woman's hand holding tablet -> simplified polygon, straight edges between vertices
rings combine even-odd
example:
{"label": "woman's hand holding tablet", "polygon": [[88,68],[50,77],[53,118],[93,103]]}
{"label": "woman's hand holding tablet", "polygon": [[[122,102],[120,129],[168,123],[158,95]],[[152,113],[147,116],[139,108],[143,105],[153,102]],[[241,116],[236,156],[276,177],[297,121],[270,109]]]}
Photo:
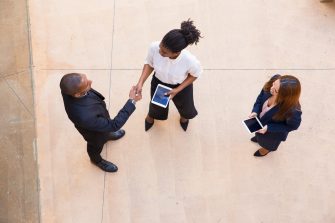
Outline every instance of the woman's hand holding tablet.
{"label": "woman's hand holding tablet", "polygon": [[162,85],[163,84],[158,84],[154,94],[152,98],[151,103],[152,103],[159,106],[166,108],[168,105],[169,101],[171,98],[171,96],[167,94],[172,90],[172,88]]}
{"label": "woman's hand holding tablet", "polygon": [[265,125],[262,129],[258,130],[257,133],[264,134],[267,132],[267,125]]}
{"label": "woman's hand holding tablet", "polygon": [[[256,115],[255,117],[245,120],[242,122],[245,126],[246,128],[249,132],[250,133],[258,132],[258,131],[263,129],[264,127],[257,117]],[[263,135],[266,131],[266,129],[264,133],[262,133]]]}

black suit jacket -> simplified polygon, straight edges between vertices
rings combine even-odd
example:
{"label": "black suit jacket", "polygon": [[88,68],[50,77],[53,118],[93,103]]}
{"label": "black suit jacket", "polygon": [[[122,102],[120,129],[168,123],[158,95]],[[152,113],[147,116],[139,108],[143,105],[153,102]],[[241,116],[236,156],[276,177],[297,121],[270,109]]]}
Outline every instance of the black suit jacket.
{"label": "black suit jacket", "polygon": [[76,98],[62,93],[65,109],[69,118],[74,124],[78,131],[83,135],[85,139],[91,138],[90,135],[99,135],[98,133],[114,132],[120,129],[126,122],[135,109],[135,106],[129,99],[124,106],[119,112],[114,119],[111,119],[106,107],[103,96],[98,92],[93,89],[91,89],[86,96],[80,98]]}
{"label": "black suit jacket", "polygon": [[260,119],[259,114],[261,113],[264,102],[271,97],[271,93],[269,92],[265,92],[263,89],[258,96],[255,103],[254,104],[252,111],[253,112],[257,113],[258,117],[263,125],[267,125],[267,132],[265,133],[268,137],[273,139],[276,140],[285,141],[288,135],[288,133],[294,130],[298,129],[301,123],[301,118],[302,112],[300,108],[296,108],[291,111],[289,111],[293,114],[288,118],[282,121],[277,121],[273,120],[273,116],[278,112],[279,108],[279,105],[275,106],[267,112]]}

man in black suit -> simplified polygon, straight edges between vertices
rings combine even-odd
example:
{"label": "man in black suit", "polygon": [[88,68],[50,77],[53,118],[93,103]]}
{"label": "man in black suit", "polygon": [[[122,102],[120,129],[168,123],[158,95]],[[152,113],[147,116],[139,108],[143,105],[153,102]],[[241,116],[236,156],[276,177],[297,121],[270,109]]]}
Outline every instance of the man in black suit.
{"label": "man in black suit", "polygon": [[69,118],[74,124],[77,129],[87,142],[87,151],[90,158],[91,162],[106,172],[115,172],[118,170],[117,166],[110,162],[103,159],[100,154],[105,143],[110,140],[117,140],[121,138],[125,135],[125,131],[121,129],[135,109],[136,102],[141,99],[141,94],[136,94],[136,90],[133,86],[129,94],[129,99],[114,119],[111,119],[106,107],[103,96],[98,92],[91,88],[92,81],[87,79],[86,74],[70,73],[63,76],[60,82],[60,86],[63,98],[65,109]]}

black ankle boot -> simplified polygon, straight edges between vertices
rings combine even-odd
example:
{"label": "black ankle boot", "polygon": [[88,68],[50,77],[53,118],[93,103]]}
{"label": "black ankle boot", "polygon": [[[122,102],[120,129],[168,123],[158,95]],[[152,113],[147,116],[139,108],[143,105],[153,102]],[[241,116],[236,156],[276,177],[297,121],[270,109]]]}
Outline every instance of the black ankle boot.
{"label": "black ankle boot", "polygon": [[183,130],[186,131],[189,123],[189,120],[185,121],[187,122],[182,122],[180,119],[180,124]]}
{"label": "black ankle boot", "polygon": [[149,122],[145,119],[145,131],[147,131],[153,126],[154,122],[151,123]]}

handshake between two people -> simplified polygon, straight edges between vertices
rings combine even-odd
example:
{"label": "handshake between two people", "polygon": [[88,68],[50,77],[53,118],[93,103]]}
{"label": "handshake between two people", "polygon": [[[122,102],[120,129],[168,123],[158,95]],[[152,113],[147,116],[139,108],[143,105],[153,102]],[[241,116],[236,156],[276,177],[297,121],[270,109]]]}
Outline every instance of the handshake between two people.
{"label": "handshake between two people", "polygon": [[140,90],[137,89],[137,86],[132,86],[132,88],[130,90],[129,95],[129,99],[134,100],[137,102],[141,100],[142,98],[142,89]]}
{"label": "handshake between two people", "polygon": [[[132,87],[129,94],[129,98],[136,101],[136,102],[142,99],[142,87],[143,85],[139,83],[137,85],[133,86]],[[177,89],[179,88],[175,88],[166,93],[167,96],[170,96],[171,100],[176,94],[178,94],[180,90]]]}
{"label": "handshake between two people", "polygon": [[[135,86],[133,86],[131,90],[129,95],[130,99],[135,99],[133,100],[138,101],[142,99],[142,87],[143,85],[139,83]],[[181,91],[177,89],[179,88],[173,88],[175,89],[171,89],[169,92],[165,93],[166,96],[170,96],[171,99],[177,94]]]}

